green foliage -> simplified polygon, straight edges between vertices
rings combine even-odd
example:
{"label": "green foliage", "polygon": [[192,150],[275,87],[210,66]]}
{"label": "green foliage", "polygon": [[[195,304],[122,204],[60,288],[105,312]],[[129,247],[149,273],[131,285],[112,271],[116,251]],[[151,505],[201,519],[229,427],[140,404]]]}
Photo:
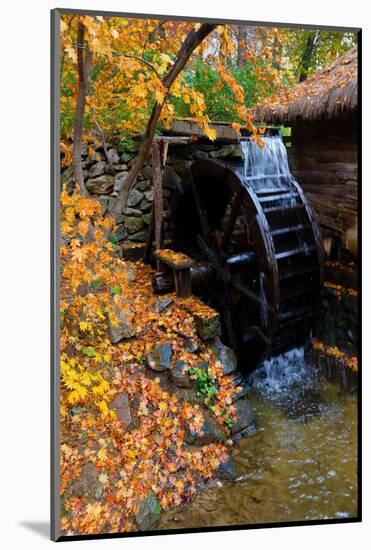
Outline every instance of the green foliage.
{"label": "green foliage", "polygon": [[299,79],[301,72],[307,73],[307,76],[324,67],[351,48],[357,44],[357,34],[349,32],[344,33],[335,31],[319,31],[302,29],[302,30],[295,29],[288,32],[288,38],[284,48],[284,55],[289,61],[292,72]]}
{"label": "green foliage", "polygon": [[121,287],[119,285],[115,285],[111,287],[111,292],[113,295],[117,295],[121,294]]}
{"label": "green foliage", "polygon": [[92,346],[86,346],[88,347],[84,347],[82,351],[83,351],[83,354],[89,357],[94,357],[96,353],[96,351],[94,347]]}
{"label": "green foliage", "polygon": [[[211,120],[216,121],[238,121],[234,107],[236,101],[234,93],[225,83],[221,83],[220,77],[214,67],[201,59],[198,59],[193,70],[185,73],[185,79],[187,86],[196,90],[204,95],[208,115]],[[234,62],[230,67],[231,73],[242,87],[245,93],[246,106],[250,108],[264,97],[267,97],[276,91],[275,84],[271,81],[267,81],[263,78],[258,77],[256,66],[263,72],[268,63],[266,60],[260,59],[255,66],[251,61],[247,61],[245,65],[239,66]],[[174,105],[177,116],[184,117],[190,116],[189,105],[185,104],[181,98],[172,97],[171,101]]]}
{"label": "green foliage", "polygon": [[207,372],[207,371],[201,368],[190,368],[188,371],[191,376],[195,377],[197,393],[197,396],[202,398],[206,406],[211,407],[213,403],[218,392],[215,382]]}

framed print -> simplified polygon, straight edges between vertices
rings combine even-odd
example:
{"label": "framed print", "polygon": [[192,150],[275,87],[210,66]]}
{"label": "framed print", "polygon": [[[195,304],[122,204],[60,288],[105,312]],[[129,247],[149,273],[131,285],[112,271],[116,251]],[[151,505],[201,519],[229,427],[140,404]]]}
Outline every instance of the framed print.
{"label": "framed print", "polygon": [[270,23],[55,9],[52,16],[52,539],[63,540],[361,521],[360,458],[360,198],[360,119],[361,29]]}

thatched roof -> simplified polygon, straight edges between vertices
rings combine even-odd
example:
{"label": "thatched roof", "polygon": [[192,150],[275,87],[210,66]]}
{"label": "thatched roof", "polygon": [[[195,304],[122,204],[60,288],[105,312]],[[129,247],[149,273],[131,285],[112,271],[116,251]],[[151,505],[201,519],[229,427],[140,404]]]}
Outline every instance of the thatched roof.
{"label": "thatched roof", "polygon": [[357,106],[357,48],[354,47],[323,69],[319,71],[305,81],[290,88],[283,90],[278,96],[269,98],[255,108],[256,120],[261,120],[267,123],[287,123],[297,119],[313,120],[321,117],[328,118],[333,118],[343,111],[354,110]]}

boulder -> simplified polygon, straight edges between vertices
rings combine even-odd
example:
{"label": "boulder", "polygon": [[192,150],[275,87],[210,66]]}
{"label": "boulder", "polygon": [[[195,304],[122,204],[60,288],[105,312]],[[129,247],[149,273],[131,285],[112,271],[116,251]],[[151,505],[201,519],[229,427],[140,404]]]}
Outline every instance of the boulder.
{"label": "boulder", "polygon": [[241,383],[237,384],[240,388],[241,387],[240,391],[234,395],[232,400],[235,401],[238,399],[241,399],[247,396],[250,392],[250,387],[248,383],[244,380]]}
{"label": "boulder", "polygon": [[237,367],[237,358],[233,350],[222,343],[218,337],[210,345],[210,349],[215,355],[217,360],[222,363],[223,369],[222,375],[226,375],[231,374],[236,371]]}
{"label": "boulder", "polygon": [[105,172],[106,162],[102,161],[96,162],[98,163],[93,164],[89,170],[88,174],[90,178],[94,178],[102,175],[106,173]]}
{"label": "boulder", "polygon": [[233,460],[228,454],[226,458],[226,459],[221,462],[217,470],[216,471],[216,475],[219,479],[228,480],[233,480],[237,478],[237,473],[234,461]]}
{"label": "boulder", "polygon": [[159,522],[161,513],[161,506],[159,501],[155,495],[151,490],[146,497],[142,500],[140,505],[136,517],[136,521],[139,531],[145,531],[155,529]]}
{"label": "boulder", "polygon": [[150,202],[145,199],[143,199],[140,203],[138,207],[143,213],[148,212],[152,210],[152,202]]}
{"label": "boulder", "polygon": [[177,361],[171,369],[171,377],[174,384],[180,387],[186,388],[190,388],[192,384],[191,385],[191,380],[189,376],[187,370],[188,372],[187,363],[184,361]]}
{"label": "boulder", "polygon": [[234,415],[236,419],[234,423],[231,428],[231,434],[234,435],[244,432],[255,425],[254,414],[250,405],[247,400],[240,400],[233,404],[235,411]]}
{"label": "boulder", "polygon": [[210,152],[210,157],[215,158],[224,158],[234,156],[241,157],[241,152],[240,147],[233,144],[229,144],[222,146],[220,149],[213,151]]}
{"label": "boulder", "polygon": [[144,180],[150,180],[152,177],[152,168],[150,165],[146,164],[143,168],[141,172],[142,172],[142,177],[143,175]]}
{"label": "boulder", "polygon": [[143,214],[141,219],[142,219],[145,225],[150,225],[152,216],[152,213],[150,212]]}
{"label": "boulder", "polygon": [[208,159],[209,157],[208,152],[202,150],[196,149],[193,151],[193,155],[195,159]]}
{"label": "boulder", "polygon": [[198,350],[199,352],[200,346],[200,345],[198,341],[196,340],[190,340],[185,347],[185,351],[186,351],[189,353],[197,353]]}
{"label": "boulder", "polygon": [[142,212],[141,210],[128,207],[129,208],[126,208],[124,212],[125,216],[138,217],[142,216]]}
{"label": "boulder", "polygon": [[150,190],[151,186],[151,182],[148,180],[144,180],[136,184],[135,188],[142,192]]}
{"label": "boulder", "polygon": [[126,239],[128,234],[125,228],[121,226],[122,227],[117,228],[115,232],[115,236],[118,242],[122,241]]}
{"label": "boulder", "polygon": [[106,196],[102,196],[98,198],[99,203],[100,201],[102,211],[102,215],[103,215],[107,212],[108,208],[109,201],[109,197]]}
{"label": "boulder", "polygon": [[128,432],[137,427],[137,423],[134,418],[128,393],[117,393],[110,405],[110,408],[116,412],[117,417],[120,422],[124,424],[125,428]]}
{"label": "boulder", "polygon": [[170,369],[172,357],[173,353],[171,344],[167,343],[163,344],[158,344],[154,346],[147,356],[147,366],[151,369],[155,371],[161,372]]}
{"label": "boulder", "polygon": [[114,183],[114,188],[113,186],[114,191],[119,192],[122,188],[124,184],[127,177],[127,173],[126,172],[122,174],[118,174],[115,178]]}
{"label": "boulder", "polygon": [[216,337],[221,333],[221,328],[219,312],[218,314],[216,311],[214,315],[205,315],[196,313],[193,315],[197,334],[203,341],[207,341],[212,339]]}
{"label": "boulder", "polygon": [[107,155],[112,165],[113,164],[118,164],[120,160],[120,158],[116,150],[115,149],[111,149],[109,150],[108,151],[108,155]]}
{"label": "boulder", "polygon": [[123,258],[124,256],[124,252],[122,246],[118,245],[114,245],[112,249],[112,256],[116,258]]}
{"label": "boulder", "polygon": [[[128,339],[134,336],[138,330],[135,322],[133,319],[133,315],[129,304],[125,299],[120,296],[115,296],[112,300],[112,312],[109,317],[108,330],[108,335],[111,342],[115,344],[124,339]],[[115,323],[110,322],[115,319]]]}
{"label": "boulder", "polygon": [[87,462],[82,468],[81,472],[79,477],[70,483],[65,492],[66,496],[85,497],[95,500],[99,500],[103,494],[103,486],[99,480],[99,473],[93,462]]}
{"label": "boulder", "polygon": [[125,217],[125,227],[127,231],[130,235],[137,233],[143,228],[144,224],[143,219],[140,217]]}
{"label": "boulder", "polygon": [[173,299],[171,298],[164,298],[166,299],[158,300],[156,301],[155,306],[158,312],[162,312],[164,310],[172,303],[173,303]]}
{"label": "boulder", "polygon": [[109,175],[103,175],[93,179],[88,179],[86,182],[86,186],[89,191],[94,194],[101,194],[105,195],[110,194],[113,189],[114,182],[114,178]]}
{"label": "boulder", "polygon": [[191,424],[193,423],[186,420],[185,423],[185,430],[184,439],[186,443],[196,446],[201,446],[216,442],[224,442],[226,439],[226,435],[223,429],[209,413],[208,411],[201,411],[205,421],[199,429],[194,429]]}
{"label": "boulder", "polygon": [[95,151],[92,155],[88,156],[85,160],[85,164],[87,168],[90,168],[92,165],[100,160],[100,157]]}
{"label": "boulder", "polygon": [[132,155],[128,153],[125,152],[121,154],[119,159],[120,163],[127,163],[132,159]]}
{"label": "boulder", "polygon": [[147,239],[147,231],[143,230],[136,233],[128,236],[128,239],[130,242],[145,243]]}
{"label": "boulder", "polygon": [[153,189],[150,190],[144,193],[144,196],[147,201],[152,202],[153,202],[154,198],[154,193]]}
{"label": "boulder", "polygon": [[134,207],[138,205],[143,198],[143,193],[134,188],[130,193],[128,198],[127,205],[129,207]]}
{"label": "boulder", "polygon": [[128,170],[128,166],[125,164],[118,164],[114,165],[114,170],[117,172],[126,172]]}

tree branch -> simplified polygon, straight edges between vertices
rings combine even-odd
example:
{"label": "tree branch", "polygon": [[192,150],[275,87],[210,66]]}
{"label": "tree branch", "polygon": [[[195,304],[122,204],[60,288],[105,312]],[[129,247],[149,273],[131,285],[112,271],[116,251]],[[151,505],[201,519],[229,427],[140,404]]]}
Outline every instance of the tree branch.
{"label": "tree branch", "polygon": [[157,70],[153,65],[142,58],[138,56],[130,54],[126,54],[117,52],[113,52],[114,57],[121,57],[130,58],[138,61],[145,65],[153,71],[160,80],[161,80],[161,76],[159,74]]}
{"label": "tree branch", "polygon": [[[149,154],[159,118],[166,98],[160,103],[156,102],[154,106],[145,131],[143,141],[135,162],[132,167],[126,179],[123,187],[117,197],[112,210],[112,215],[116,220],[125,209],[130,191],[134,184],[138,175],[144,164]],[[169,91],[173,83],[186,64],[193,52],[202,42],[218,25],[212,24],[202,24],[198,30],[193,29],[188,35],[186,39],[183,43],[178,53],[174,63],[167,74],[161,81],[165,88]]]}
{"label": "tree branch", "polygon": [[[78,88],[75,116],[74,127],[73,158],[73,169],[75,182],[79,185],[81,195],[86,196],[89,194],[84,182],[81,153],[82,148],[83,126],[85,106],[88,89],[92,57],[91,51],[86,47],[84,56],[84,48],[77,47]],[[85,29],[83,24],[79,20],[77,32],[77,44],[84,44],[84,39]]]}

